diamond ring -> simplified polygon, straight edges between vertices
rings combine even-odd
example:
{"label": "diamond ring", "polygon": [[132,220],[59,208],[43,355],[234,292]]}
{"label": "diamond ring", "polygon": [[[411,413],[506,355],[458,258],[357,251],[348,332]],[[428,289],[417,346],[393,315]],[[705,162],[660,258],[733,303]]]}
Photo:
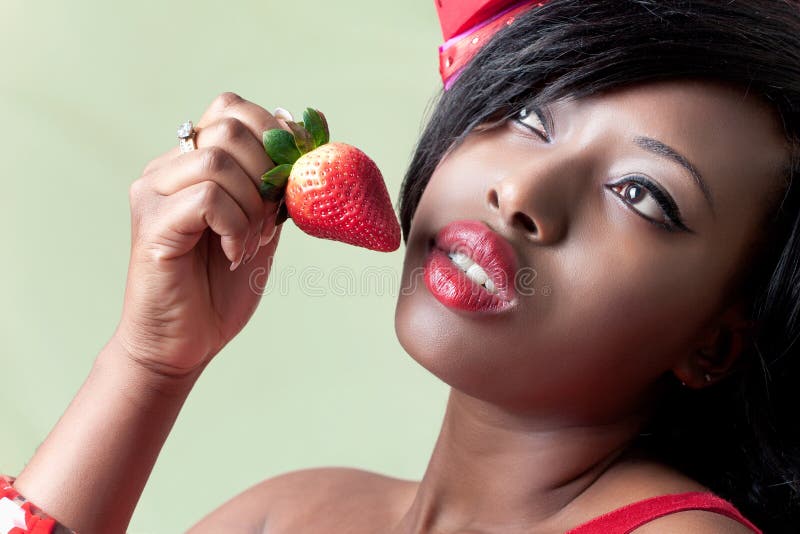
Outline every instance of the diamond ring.
{"label": "diamond ring", "polygon": [[197,132],[194,128],[192,121],[186,121],[178,127],[177,136],[179,140],[180,152],[183,153],[189,152],[197,149],[195,138]]}

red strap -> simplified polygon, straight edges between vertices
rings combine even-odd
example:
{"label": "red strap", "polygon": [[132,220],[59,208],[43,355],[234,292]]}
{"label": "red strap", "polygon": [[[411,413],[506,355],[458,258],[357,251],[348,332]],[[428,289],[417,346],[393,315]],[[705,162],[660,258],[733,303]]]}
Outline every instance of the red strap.
{"label": "red strap", "polygon": [[692,492],[679,494],[659,496],[634,503],[605,514],[568,532],[567,534],[627,534],[653,520],[677,512],[697,510],[708,511],[726,516],[743,524],[758,534],[763,532],[748,520],[731,504],[725,500],[710,493]]}

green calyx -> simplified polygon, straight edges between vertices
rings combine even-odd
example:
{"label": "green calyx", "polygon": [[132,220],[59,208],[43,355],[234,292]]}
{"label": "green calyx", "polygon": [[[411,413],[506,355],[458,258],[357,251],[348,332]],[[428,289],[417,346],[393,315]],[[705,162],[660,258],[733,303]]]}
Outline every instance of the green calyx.
{"label": "green calyx", "polygon": [[265,150],[276,166],[263,175],[260,187],[260,191],[263,198],[279,202],[284,196],[287,181],[293,165],[302,155],[315,149],[329,142],[329,131],[326,119],[322,112],[308,107],[304,112],[302,122],[286,121],[291,132],[284,129],[274,129],[265,131],[262,137]]}

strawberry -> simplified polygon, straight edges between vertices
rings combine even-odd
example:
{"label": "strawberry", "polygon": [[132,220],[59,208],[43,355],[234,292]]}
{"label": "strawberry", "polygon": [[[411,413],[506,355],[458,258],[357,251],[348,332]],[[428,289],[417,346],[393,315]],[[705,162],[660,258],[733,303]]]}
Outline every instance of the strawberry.
{"label": "strawberry", "polygon": [[387,252],[397,250],[400,242],[400,227],[392,207],[389,195],[378,167],[365,153],[353,146],[344,143],[330,142],[327,121],[321,112],[308,107],[301,123],[286,121],[292,132],[282,129],[267,130],[263,135],[264,147],[276,166],[262,176],[260,188],[262,196],[282,203],[278,223],[290,217],[302,231],[315,237],[339,241],[374,250]]}

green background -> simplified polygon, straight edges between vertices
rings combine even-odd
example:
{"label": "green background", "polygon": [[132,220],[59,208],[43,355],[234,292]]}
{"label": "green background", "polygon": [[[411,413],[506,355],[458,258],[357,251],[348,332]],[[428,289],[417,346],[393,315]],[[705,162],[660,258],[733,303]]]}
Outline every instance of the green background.
{"label": "green background", "polygon": [[[269,109],[280,106],[297,113],[310,104],[327,113],[334,139],[359,145],[381,166],[395,206],[400,183],[429,106],[439,90],[436,49],[441,39],[432,0],[380,2],[366,0],[206,2],[44,2],[4,0],[0,8],[0,174],[2,181],[3,260],[0,267],[0,423],[0,473],[18,474],[72,398],[120,317],[129,250],[128,189],[149,160],[174,146],[176,125],[187,119],[197,119],[218,93],[231,90]],[[164,448],[129,528],[132,533],[179,533],[233,495],[270,476],[295,469],[332,465],[353,466],[408,479],[421,476],[436,437],[448,389],[406,355],[397,341],[392,323],[404,248],[388,255],[310,238],[288,223],[284,229],[272,277],[282,273],[285,285],[268,291],[253,319],[208,368],[190,396]],[[371,269],[387,273],[396,286],[339,290],[342,273],[360,275]],[[315,269],[322,275],[311,290],[300,276]]]}

